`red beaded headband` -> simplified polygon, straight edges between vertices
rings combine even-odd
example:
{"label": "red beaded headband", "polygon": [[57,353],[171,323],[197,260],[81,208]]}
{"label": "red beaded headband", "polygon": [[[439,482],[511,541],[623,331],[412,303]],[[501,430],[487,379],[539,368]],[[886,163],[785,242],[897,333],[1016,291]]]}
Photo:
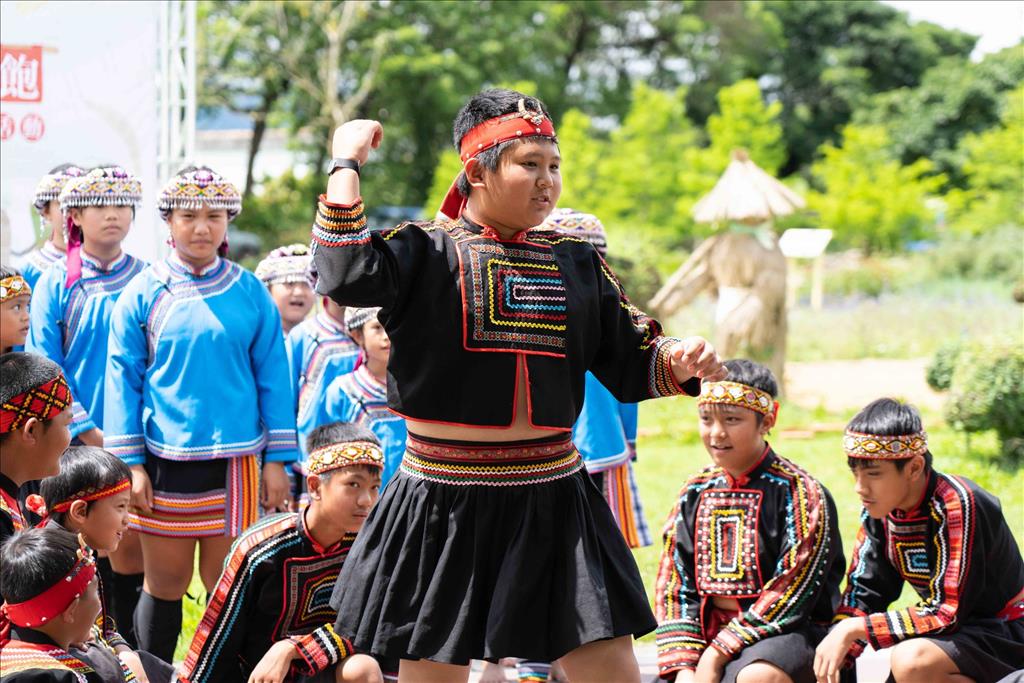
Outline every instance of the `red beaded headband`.
{"label": "red beaded headband", "polygon": [[[524,99],[519,99],[518,111],[493,118],[479,124],[470,130],[460,141],[460,159],[464,165],[479,154],[504,142],[518,138],[539,136],[553,139],[556,135],[552,122],[541,112],[530,111],[526,107]],[[468,200],[457,189],[457,176],[446,195],[439,212],[453,220],[458,220]]]}
{"label": "red beaded headband", "polygon": [[8,433],[18,430],[30,417],[45,421],[50,420],[71,405],[72,400],[71,391],[62,373],[58,374],[54,379],[13,397],[9,401],[0,403],[0,433]]}
{"label": "red beaded headband", "polygon": [[19,603],[3,605],[3,611],[9,621],[17,626],[31,628],[40,626],[63,612],[73,601],[81,596],[96,575],[95,561],[91,551],[87,548],[79,548],[77,562],[65,577],[38,595]]}
{"label": "red beaded headband", "polygon": [[54,505],[50,513],[60,513],[68,511],[74,502],[79,500],[87,502],[91,502],[113,496],[121,492],[130,490],[131,482],[129,479],[123,479],[117,483],[104,489],[91,491],[87,490],[78,492],[63,501]]}

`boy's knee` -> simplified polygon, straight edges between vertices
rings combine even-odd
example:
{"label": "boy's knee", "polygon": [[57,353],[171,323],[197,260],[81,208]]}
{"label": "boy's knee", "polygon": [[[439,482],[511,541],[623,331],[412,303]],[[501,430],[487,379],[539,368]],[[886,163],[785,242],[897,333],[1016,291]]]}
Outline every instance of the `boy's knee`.
{"label": "boy's knee", "polygon": [[925,639],[910,639],[896,645],[892,649],[890,655],[890,668],[893,676],[898,683],[902,680],[918,680],[929,674],[941,675],[956,672],[955,666],[952,662],[938,646]]}
{"label": "boy's knee", "polygon": [[336,669],[335,678],[336,683],[383,683],[383,676],[380,668],[376,660],[368,655],[356,654],[345,659]]}
{"label": "boy's knee", "polygon": [[792,679],[781,669],[773,664],[763,661],[756,661],[742,668],[736,678],[736,683],[793,683]]}

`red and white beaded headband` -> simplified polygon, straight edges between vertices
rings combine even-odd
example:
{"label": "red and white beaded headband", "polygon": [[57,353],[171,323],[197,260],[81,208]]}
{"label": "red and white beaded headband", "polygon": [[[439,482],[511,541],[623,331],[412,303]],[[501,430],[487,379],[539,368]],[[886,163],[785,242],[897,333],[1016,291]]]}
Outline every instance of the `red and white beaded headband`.
{"label": "red and white beaded headband", "polygon": [[3,610],[8,620],[15,625],[27,628],[39,627],[62,613],[72,602],[83,594],[96,575],[95,559],[90,549],[83,546],[78,549],[76,562],[67,575],[56,583],[41,593],[23,602],[3,605]]}

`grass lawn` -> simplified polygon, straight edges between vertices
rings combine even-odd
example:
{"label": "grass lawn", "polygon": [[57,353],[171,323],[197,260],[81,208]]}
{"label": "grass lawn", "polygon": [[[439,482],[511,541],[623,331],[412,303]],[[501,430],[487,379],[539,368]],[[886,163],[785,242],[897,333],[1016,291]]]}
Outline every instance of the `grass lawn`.
{"label": "grass lawn", "polygon": [[[695,401],[681,397],[647,402],[641,405],[637,474],[648,521],[656,541],[654,546],[636,550],[635,555],[650,597],[653,601],[660,551],[660,532],[682,486],[687,477],[710,462],[698,435]],[[776,452],[802,466],[824,483],[835,499],[839,515],[844,550],[848,562],[859,523],[860,504],[852,488],[852,481],[841,446],[840,428],[852,415],[830,415],[821,411],[809,411],[783,404],[776,436],[769,439]],[[973,436],[968,451],[964,436],[942,424],[938,415],[924,414],[925,421],[936,469],[968,477],[999,497],[1006,517],[1019,546],[1024,545],[1024,477],[1021,472],[1002,467],[996,460],[997,444],[993,435]],[[836,426],[837,430],[817,433],[811,438],[784,437],[784,432],[823,424]],[[914,594],[908,587],[901,598],[909,603],[914,601]]]}

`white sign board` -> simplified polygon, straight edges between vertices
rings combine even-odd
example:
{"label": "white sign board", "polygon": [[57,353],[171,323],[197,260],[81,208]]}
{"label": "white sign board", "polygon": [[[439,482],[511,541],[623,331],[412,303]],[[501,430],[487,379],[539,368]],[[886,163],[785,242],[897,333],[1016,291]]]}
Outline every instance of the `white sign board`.
{"label": "white sign board", "polygon": [[6,0],[0,4],[0,209],[3,219],[1,242],[3,263],[17,262],[36,245],[32,203],[36,182],[54,166],[70,161],[86,168],[112,162],[141,177],[145,196],[125,243],[125,250],[148,261],[158,256],[164,228],[157,225],[156,199],[158,123],[157,97],[158,77],[157,51],[159,2],[34,2]]}
{"label": "white sign board", "polygon": [[802,229],[797,228],[786,230],[779,239],[779,246],[784,255],[788,258],[816,258],[822,255],[831,239],[833,234],[832,230],[822,229]]}

